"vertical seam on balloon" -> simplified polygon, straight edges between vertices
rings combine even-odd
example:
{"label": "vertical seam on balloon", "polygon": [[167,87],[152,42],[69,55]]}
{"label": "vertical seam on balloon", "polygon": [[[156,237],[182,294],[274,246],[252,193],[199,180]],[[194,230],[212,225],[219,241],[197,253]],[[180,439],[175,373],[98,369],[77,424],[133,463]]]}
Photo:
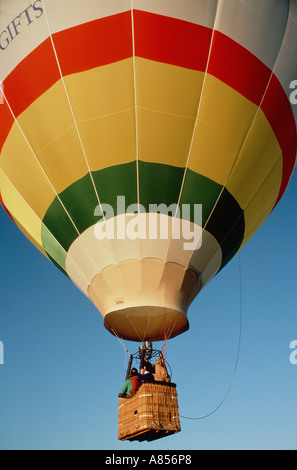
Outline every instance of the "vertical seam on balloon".
{"label": "vertical seam on balloon", "polygon": [[[92,173],[90,169],[86,153],[81,137],[76,120],[75,116],[67,90],[64,78],[59,60],[51,31],[46,7],[43,0],[42,1],[44,8],[46,21],[48,29],[53,50],[56,60],[57,65],[66,96],[77,134],[82,150],[87,168],[91,181],[100,209],[103,221],[105,221],[105,215],[102,209],[102,207],[97,190],[93,177]],[[88,258],[92,264],[96,267],[96,265],[92,257],[87,248],[84,250]],[[78,235],[80,235],[80,233],[76,228]],[[68,214],[64,205],[63,206],[67,214]]]}
{"label": "vertical seam on balloon", "polygon": [[[258,106],[251,124],[248,131],[238,152],[232,164],[231,169],[227,178],[220,192],[209,216],[202,230],[201,235],[199,241],[203,235],[204,230],[205,230],[210,219],[221,197],[223,192],[226,188],[228,182],[233,172],[235,166],[240,156],[247,138],[250,133],[255,122],[267,92],[273,76],[274,76],[274,71],[281,49],[284,42],[285,34],[284,34],[282,42],[279,49],[278,55],[275,61],[275,63],[268,81],[264,92],[260,102]],[[237,222],[235,222],[224,238],[223,241],[225,240]],[[257,192],[261,189],[268,177],[266,177],[262,184]],[[197,119],[195,123],[195,127],[198,119],[199,111],[198,108]],[[276,164],[282,156],[282,151],[280,156],[275,163]],[[286,29],[287,29],[289,16],[288,14]],[[201,100],[202,100],[203,87],[202,87]],[[208,65],[207,63],[206,74],[207,72]],[[288,140],[289,143],[292,134]],[[191,147],[190,149],[189,155],[190,157]],[[268,175],[270,176],[271,170]],[[251,202],[253,198],[249,201]],[[214,34],[214,28],[213,31]],[[194,129],[195,134],[195,128]]]}
{"label": "vertical seam on balloon", "polygon": [[[258,106],[249,128],[241,145],[232,163],[231,168],[227,177],[215,202],[202,230],[201,239],[203,232],[206,228],[214,212],[223,193],[227,186],[227,184],[239,159],[243,149],[248,137],[249,136],[258,115],[261,108],[261,104],[262,104],[270,83],[273,75],[273,71],[272,71],[263,95],[261,100]],[[227,237],[232,230],[235,225],[236,225],[237,221],[236,221],[221,242],[222,243]],[[263,181],[261,188],[264,183]]]}
{"label": "vertical seam on balloon", "polygon": [[[44,223],[29,204],[15,186],[10,179],[6,174],[0,166],[0,168],[1,172],[14,189],[28,207],[30,210],[36,217],[40,222],[42,226],[46,229],[61,248],[64,253],[66,254],[65,260],[67,256],[67,253],[63,246],[60,243]],[[61,268],[62,269],[67,272],[58,260],[51,254],[47,252],[46,248],[42,245],[41,246],[45,252],[49,254]],[[88,283],[88,281],[84,274],[74,260],[74,263],[77,267],[82,273]],[[24,227],[24,228],[29,231],[27,232],[30,233],[28,228]]]}
{"label": "vertical seam on balloon", "polygon": [[86,152],[80,133],[71,102],[67,89],[61,66],[56,49],[54,42],[52,33],[50,27],[46,8],[43,0],[46,21],[49,33],[52,46],[60,76],[66,96],[67,101],[70,109],[74,124],[77,134],[82,150],[85,161],[87,168],[94,190],[102,215],[103,219],[105,220],[104,212],[103,212],[100,200],[96,186],[94,180],[89,164]]}
{"label": "vertical seam on balloon", "polygon": [[[261,215],[261,216],[249,231],[248,234],[245,234],[237,252],[240,251],[241,248],[246,239],[249,235],[259,223],[266,215],[267,214],[271,213],[273,206],[273,204],[271,209],[267,209],[264,214]],[[271,170],[261,185],[258,189],[256,193],[250,200],[245,210],[248,208],[259,192],[265,183],[267,179],[268,176],[270,175],[280,158],[280,157],[279,157],[273,166]],[[218,246],[212,254],[210,259],[206,267],[210,264],[212,260],[220,249]],[[239,220],[238,218],[237,221],[232,225],[231,230],[233,229]],[[228,232],[228,233],[221,242],[222,243],[224,242],[230,232]],[[241,216],[239,217],[244,217],[244,211]],[[283,154],[281,152],[280,156]]]}
{"label": "vertical seam on balloon", "polygon": [[[274,164],[260,186],[257,191],[252,197],[249,201],[244,211],[246,211],[249,206],[250,206],[265,183],[282,157],[284,151],[286,147],[289,143],[291,138],[294,134],[295,131],[293,131],[286,145],[283,150],[282,149],[280,153]],[[248,237],[250,233],[254,230],[255,226],[259,224],[259,222],[268,211],[268,209],[258,220],[244,237],[243,242]],[[271,212],[272,212],[274,205],[270,211]]]}
{"label": "vertical seam on balloon", "polygon": [[[174,221],[171,223],[176,224],[177,215],[180,209],[180,203],[182,196],[183,191],[187,172],[191,152],[199,116],[200,109],[201,105],[207,76],[213,44],[215,28],[216,23],[219,4],[219,0],[217,0],[216,12],[215,12],[211,38],[206,66],[199,100],[196,117],[194,125],[189,149],[185,167],[178,200],[177,203],[177,207],[176,212],[174,216]],[[201,235],[197,243],[199,243],[203,235],[204,228],[202,227]]]}
{"label": "vertical seam on balloon", "polygon": [[193,129],[190,145],[186,162],[183,178],[180,191],[179,197],[177,203],[177,208],[175,218],[176,219],[183,191],[187,171],[191,152],[193,145],[194,138],[198,121],[201,105],[204,91],[210,60],[213,44],[215,27],[218,9],[219,1],[221,0],[217,0],[217,5],[212,32],[211,40],[210,43],[208,56],[205,71],[200,96],[197,110],[196,117]]}
{"label": "vertical seam on balloon", "polygon": [[[139,158],[139,139],[138,118],[137,95],[136,65],[136,58],[135,35],[135,29],[134,6],[134,0],[131,0],[131,18],[132,40],[133,66],[134,93],[134,98],[135,120],[135,130],[136,138],[135,142],[136,158],[136,191],[138,214],[141,212],[140,207],[140,181]],[[139,254],[140,260],[142,257],[142,244],[139,238]]]}
{"label": "vertical seam on balloon", "polygon": [[137,100],[137,96],[136,73],[136,66],[135,43],[135,36],[134,13],[134,0],[131,0],[131,15],[132,37],[133,59],[133,68],[134,90],[134,98],[135,120],[136,143],[135,141],[136,148],[136,168],[137,176],[136,174],[137,182],[137,195],[138,211],[140,214],[140,196],[139,173],[139,144],[138,125],[138,121]]}
{"label": "vertical seam on balloon", "polygon": [[[206,227],[220,199],[223,192],[226,188],[229,180],[237,163],[240,158],[242,152],[248,137],[250,134],[258,116],[260,111],[267,92],[272,79],[274,75],[274,71],[280,54],[280,52],[284,43],[285,34],[288,26],[289,14],[288,14],[286,27],[282,41],[280,45],[278,53],[268,81],[264,91],[261,99],[257,107],[257,109],[244,139],[237,153],[231,166],[231,168],[227,177],[220,193],[207,220],[203,229]],[[225,240],[228,235],[231,231],[235,224],[234,224],[224,239]],[[267,176],[261,185],[259,189],[261,188],[267,179]],[[283,149],[280,156],[277,160],[277,162],[283,153]],[[290,141],[291,135],[287,143]],[[268,173],[270,174],[272,170]]]}
{"label": "vertical seam on balloon", "polygon": [[[243,211],[242,215],[239,217],[243,217],[245,212],[252,203],[259,193],[276,166],[281,158],[282,158],[283,153],[282,149],[279,155],[279,156],[274,163],[274,164],[265,178],[260,186],[257,191],[251,198]],[[272,211],[275,203],[272,203],[272,207],[268,209],[261,215],[257,221],[251,228],[248,233],[245,233],[243,239],[239,248],[237,252],[241,250],[242,245],[247,242],[245,240],[250,237],[250,235],[261,220],[268,217],[268,216]],[[225,237],[223,238],[222,243],[224,242],[230,232],[235,226],[240,219],[236,219],[238,220],[232,225],[231,229]],[[216,248],[211,257],[207,266],[209,265],[213,258],[219,250],[221,248]],[[293,131],[286,145],[288,145],[289,142],[291,138],[294,134],[294,131]]]}
{"label": "vertical seam on balloon", "polygon": [[[260,111],[262,111],[262,105],[270,85],[272,79],[275,74],[274,73],[284,42],[288,26],[289,18],[289,10],[288,12],[286,26],[284,30],[284,34],[281,42],[277,56],[275,60],[273,68],[271,69],[271,73],[263,94],[256,111],[253,119],[248,130],[244,139],[236,155],[228,175],[225,182],[223,189],[226,187],[229,180],[233,172],[234,168],[236,164],[239,159],[245,145],[248,137],[250,134],[258,116]],[[291,134],[285,147],[287,146],[293,134]],[[261,188],[264,183],[263,181]],[[276,165],[273,165],[273,169],[274,167]],[[267,179],[265,178],[264,182]],[[280,157],[277,160],[278,161]],[[283,153],[283,148],[282,151]]]}
{"label": "vertical seam on balloon", "polygon": [[[280,46],[277,58],[276,58],[274,66],[272,70],[268,81],[256,111],[251,123],[243,141],[235,157],[228,175],[224,184],[223,189],[225,188],[229,180],[235,166],[239,158],[247,140],[248,136],[249,136],[254,125],[258,115],[259,115],[260,110],[262,110],[261,106],[262,106],[264,100],[274,74],[275,65],[276,65],[279,54],[283,44],[285,35],[284,36],[282,42]],[[287,21],[288,23],[288,18]]]}
{"label": "vertical seam on balloon", "polygon": [[80,235],[80,234],[75,224],[63,203],[56,191],[49,178],[46,172],[33,149],[30,143],[16,117],[9,103],[5,94],[3,92],[3,96],[6,103],[13,117],[14,121],[16,124],[22,135],[30,150],[48,182],[53,192],[61,205],[72,224],[74,228],[78,235]]}

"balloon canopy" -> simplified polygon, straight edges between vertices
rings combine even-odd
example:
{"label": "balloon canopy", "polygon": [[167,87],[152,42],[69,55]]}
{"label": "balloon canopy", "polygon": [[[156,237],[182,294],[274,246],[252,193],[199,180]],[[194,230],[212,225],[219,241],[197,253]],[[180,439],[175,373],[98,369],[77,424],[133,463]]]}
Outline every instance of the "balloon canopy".
{"label": "balloon canopy", "polygon": [[297,76],[297,0],[290,0],[30,0],[1,0],[0,5],[0,70],[2,86],[0,113],[0,186],[1,202],[16,224],[39,250],[64,272],[91,300],[103,315],[106,328],[115,335],[131,340],[158,340],[178,335],[188,328],[187,311],[192,301],[201,290],[237,253],[269,215],[287,188],[295,167],[297,108],[290,104],[291,83]]}

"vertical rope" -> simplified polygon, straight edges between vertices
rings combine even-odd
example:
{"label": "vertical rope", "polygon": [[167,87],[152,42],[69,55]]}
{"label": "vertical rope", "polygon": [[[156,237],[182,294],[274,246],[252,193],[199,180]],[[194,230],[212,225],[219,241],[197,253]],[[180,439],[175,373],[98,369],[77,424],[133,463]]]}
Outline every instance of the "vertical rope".
{"label": "vertical rope", "polygon": [[239,324],[239,335],[237,352],[234,369],[232,378],[229,386],[225,395],[221,401],[214,410],[205,415],[198,417],[190,417],[179,415],[182,418],[190,420],[201,420],[209,417],[215,413],[219,410],[226,400],[229,394],[236,376],[241,348],[242,330],[243,308],[242,303],[243,305],[242,294],[242,274],[241,267],[240,254],[238,254],[239,281],[239,299],[240,303],[239,310],[240,319]]}
{"label": "vertical rope", "polygon": [[121,339],[117,333],[113,328],[112,331],[115,336],[116,337],[123,348],[125,352],[124,367],[125,371],[127,368],[127,360],[130,355],[130,352],[129,352],[123,339]]}
{"label": "vertical rope", "polygon": [[166,324],[166,309],[164,306],[164,343],[162,349],[163,362],[164,370],[164,374],[166,377],[166,363],[167,347],[166,343],[167,341]]}

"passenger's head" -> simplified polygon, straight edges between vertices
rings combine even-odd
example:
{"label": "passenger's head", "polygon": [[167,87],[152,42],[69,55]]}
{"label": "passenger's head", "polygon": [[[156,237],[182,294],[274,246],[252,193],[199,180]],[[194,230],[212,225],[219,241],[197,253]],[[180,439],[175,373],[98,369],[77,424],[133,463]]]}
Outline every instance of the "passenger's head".
{"label": "passenger's head", "polygon": [[144,368],[149,372],[152,372],[152,366],[149,362],[145,362],[144,364]]}
{"label": "passenger's head", "polygon": [[138,375],[138,372],[136,368],[132,368],[131,373],[132,376]]}

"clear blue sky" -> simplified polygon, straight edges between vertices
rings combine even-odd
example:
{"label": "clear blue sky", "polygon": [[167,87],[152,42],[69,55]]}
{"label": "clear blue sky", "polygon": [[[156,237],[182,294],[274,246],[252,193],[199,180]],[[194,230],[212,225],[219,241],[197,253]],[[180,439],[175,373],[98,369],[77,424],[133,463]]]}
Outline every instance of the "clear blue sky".
{"label": "clear blue sky", "polygon": [[[242,340],[238,368],[232,388],[222,407],[209,418],[196,421],[181,419],[182,433],[151,443],[123,443],[117,440],[117,395],[124,379],[126,356],[121,344],[104,329],[102,318],[93,305],[48,261],[27,241],[0,208],[1,287],[0,306],[0,340],[4,344],[5,364],[0,366],[0,449],[144,449],[219,449],[297,449],[297,366],[290,363],[290,342],[297,339],[297,222],[296,211],[297,179],[296,175],[279,205],[241,253],[243,312]],[[189,332],[167,343],[167,358],[171,366],[179,395],[180,414],[191,417],[198,417],[210,413],[223,399],[231,381],[236,357],[239,331],[240,307],[239,268],[237,257],[206,288],[192,305],[189,314],[191,327]],[[133,353],[137,351],[137,343],[126,342],[127,349]]]}

